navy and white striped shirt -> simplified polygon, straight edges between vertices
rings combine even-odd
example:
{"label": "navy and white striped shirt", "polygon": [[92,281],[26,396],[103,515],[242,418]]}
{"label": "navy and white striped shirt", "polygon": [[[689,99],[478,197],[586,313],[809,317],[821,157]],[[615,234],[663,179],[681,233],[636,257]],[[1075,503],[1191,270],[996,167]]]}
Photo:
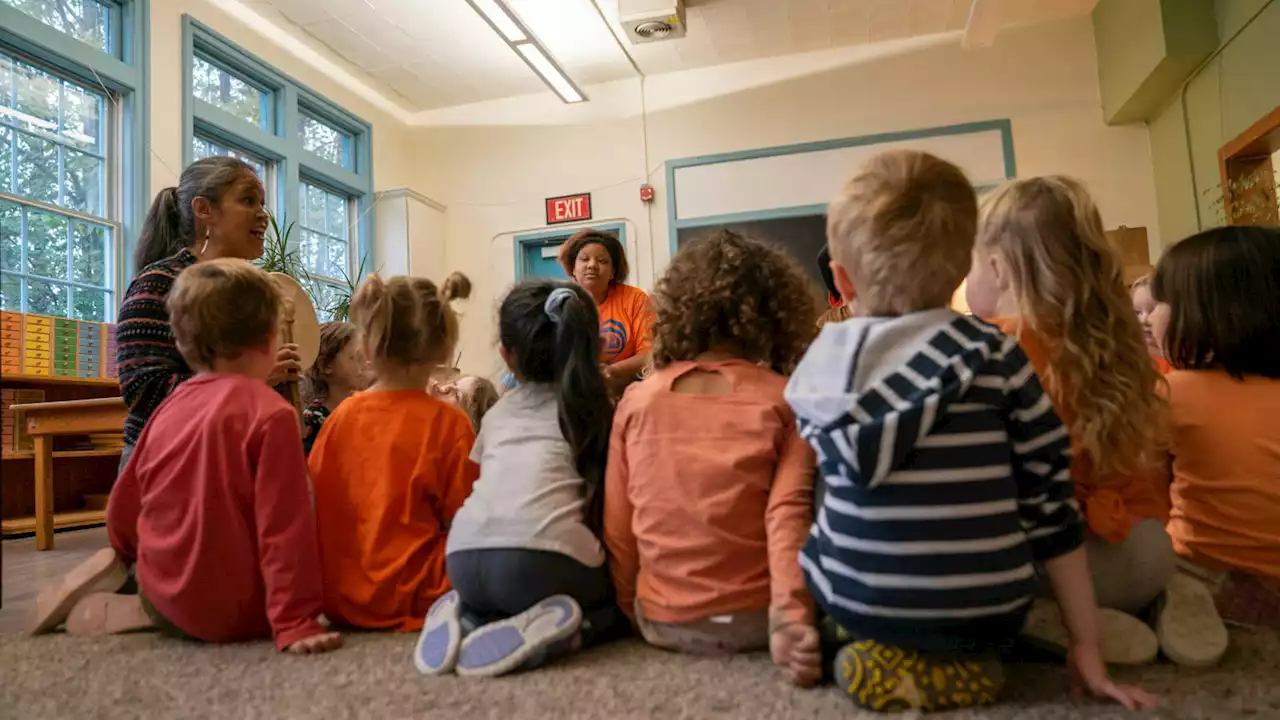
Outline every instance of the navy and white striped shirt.
{"label": "navy and white striped shirt", "polygon": [[895,318],[860,318],[827,326],[801,362],[786,391],[804,437],[816,449],[824,494],[800,561],[815,599],[852,636],[928,651],[980,651],[1010,644],[1019,632],[1037,586],[1036,565],[1079,547],[1084,535],[1069,473],[1071,456],[1068,434],[1017,341],[977,319],[941,309]]}

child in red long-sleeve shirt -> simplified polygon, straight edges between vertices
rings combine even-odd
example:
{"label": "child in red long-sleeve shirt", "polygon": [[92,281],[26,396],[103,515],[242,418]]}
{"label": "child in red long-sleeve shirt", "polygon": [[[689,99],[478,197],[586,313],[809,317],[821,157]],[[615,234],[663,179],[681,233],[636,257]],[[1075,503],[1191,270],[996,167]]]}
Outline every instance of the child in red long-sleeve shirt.
{"label": "child in red long-sleeve shirt", "polygon": [[[181,273],[167,302],[178,349],[198,374],[175,389],[152,416],[111,494],[106,521],[112,549],[100,552],[41,597],[37,631],[52,629],[65,617],[69,633],[91,635],[153,627],[168,633],[216,643],[273,637],[277,648],[294,652],[321,652],[340,647],[342,638],[319,624],[322,594],[318,550],[296,411],[265,383],[275,363],[279,290],[265,273],[242,260],[222,259],[195,264]],[[122,565],[135,565],[139,594],[85,593],[109,578],[123,580]]]}
{"label": "child in red long-sleeve shirt", "polygon": [[429,607],[451,588],[445,567],[445,549],[449,526],[478,476],[478,466],[469,459],[476,434],[465,412],[427,393],[432,370],[451,360],[458,333],[457,319],[449,306],[451,283],[441,291],[430,280],[400,276],[384,280],[375,274],[363,282],[352,299],[351,312],[375,381],[370,388],[347,399],[332,412],[315,441],[308,459],[314,486],[323,577],[325,615],[337,624],[369,629],[420,630]]}

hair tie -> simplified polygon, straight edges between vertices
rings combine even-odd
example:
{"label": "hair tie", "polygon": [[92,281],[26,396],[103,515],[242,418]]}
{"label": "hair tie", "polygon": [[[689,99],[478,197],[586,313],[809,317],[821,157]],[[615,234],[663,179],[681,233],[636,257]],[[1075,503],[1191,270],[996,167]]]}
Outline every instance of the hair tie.
{"label": "hair tie", "polygon": [[574,292],[572,289],[565,287],[560,287],[551,291],[544,304],[544,311],[554,323],[559,323],[563,313],[563,308],[568,299],[573,296]]}

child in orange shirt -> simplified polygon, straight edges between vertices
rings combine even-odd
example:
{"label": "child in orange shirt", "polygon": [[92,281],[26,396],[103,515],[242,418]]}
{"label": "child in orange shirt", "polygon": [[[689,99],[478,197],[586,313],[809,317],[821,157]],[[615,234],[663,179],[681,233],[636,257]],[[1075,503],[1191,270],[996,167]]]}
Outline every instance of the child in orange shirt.
{"label": "child in orange shirt", "polygon": [[1134,311],[1143,330],[1144,341],[1160,375],[1166,375],[1172,370],[1172,366],[1165,360],[1158,341],[1154,335],[1151,322],[1151,314],[1157,305],[1150,290],[1151,274],[1140,277],[1129,285],[1129,289]]}
{"label": "child in orange shirt", "polygon": [[817,313],[807,275],[791,259],[774,247],[725,231],[687,246],[675,257],[656,291],[654,374],[628,390],[618,407],[611,442],[606,483],[604,528],[619,605],[636,623],[645,640],[658,647],[693,653],[739,652],[771,647],[775,663],[795,684],[811,684],[820,678],[820,657],[813,605],[797,560],[812,521],[812,453],[797,433],[795,416],[782,397],[786,379],[812,336]]}
{"label": "child in orange shirt", "polygon": [[441,294],[430,280],[400,276],[384,281],[375,274],[363,282],[353,298],[350,309],[375,379],[370,389],[347,399],[333,411],[310,454],[309,465],[314,487],[326,615],[336,623],[370,629],[419,630],[432,603],[450,589],[445,569],[445,543],[452,518],[471,491],[478,469],[469,459],[475,435],[468,417],[459,409],[432,397],[426,390],[433,368],[451,360],[459,329],[447,293]]}
{"label": "child in orange shirt", "polygon": [[1151,287],[1157,304],[1151,315],[1153,330],[1176,370],[1168,376],[1172,414],[1172,509],[1168,529],[1183,569],[1211,584],[1217,608],[1228,621],[1253,626],[1280,627],[1280,428],[1277,424],[1280,390],[1280,231],[1270,228],[1233,226],[1204,231],[1171,247],[1160,260]]}
{"label": "child in orange shirt", "polygon": [[[1121,255],[1107,240],[1098,211],[1083,184],[1069,177],[1052,176],[1014,181],[986,195],[966,295],[973,312],[1017,337],[1070,433],[1074,455],[1071,474],[1088,529],[1086,547],[1099,607],[1120,612],[1100,612],[1104,637],[1125,639],[1104,646],[1105,659],[1116,664],[1151,662],[1160,646],[1169,657],[1198,665],[1225,648],[1226,632],[1215,615],[1200,613],[1204,589],[1174,582],[1175,556],[1165,526],[1169,507],[1157,484],[1168,405],[1157,389],[1160,379],[1123,283]],[[1057,646],[1056,607],[1041,601],[1033,611],[1027,633]],[[1155,635],[1135,617],[1162,595],[1167,600]]]}
{"label": "child in orange shirt", "polygon": [[331,412],[344,400],[355,392],[365,389],[370,383],[368,366],[359,343],[353,341],[357,335],[355,325],[343,322],[329,322],[321,326],[319,350],[316,359],[305,375],[308,403],[302,415],[304,433],[303,440],[304,451],[309,454],[320,431]]}

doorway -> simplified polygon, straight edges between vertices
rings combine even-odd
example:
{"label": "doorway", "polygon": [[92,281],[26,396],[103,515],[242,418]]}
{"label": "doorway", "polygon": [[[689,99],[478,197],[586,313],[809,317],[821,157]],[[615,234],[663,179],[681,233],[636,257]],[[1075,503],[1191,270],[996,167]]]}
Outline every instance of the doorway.
{"label": "doorway", "polygon": [[516,235],[514,239],[515,263],[515,278],[517,282],[529,278],[541,278],[568,279],[557,258],[561,245],[574,234],[587,228],[614,235],[628,252],[625,223],[618,222],[595,225],[560,228],[541,232]]}

